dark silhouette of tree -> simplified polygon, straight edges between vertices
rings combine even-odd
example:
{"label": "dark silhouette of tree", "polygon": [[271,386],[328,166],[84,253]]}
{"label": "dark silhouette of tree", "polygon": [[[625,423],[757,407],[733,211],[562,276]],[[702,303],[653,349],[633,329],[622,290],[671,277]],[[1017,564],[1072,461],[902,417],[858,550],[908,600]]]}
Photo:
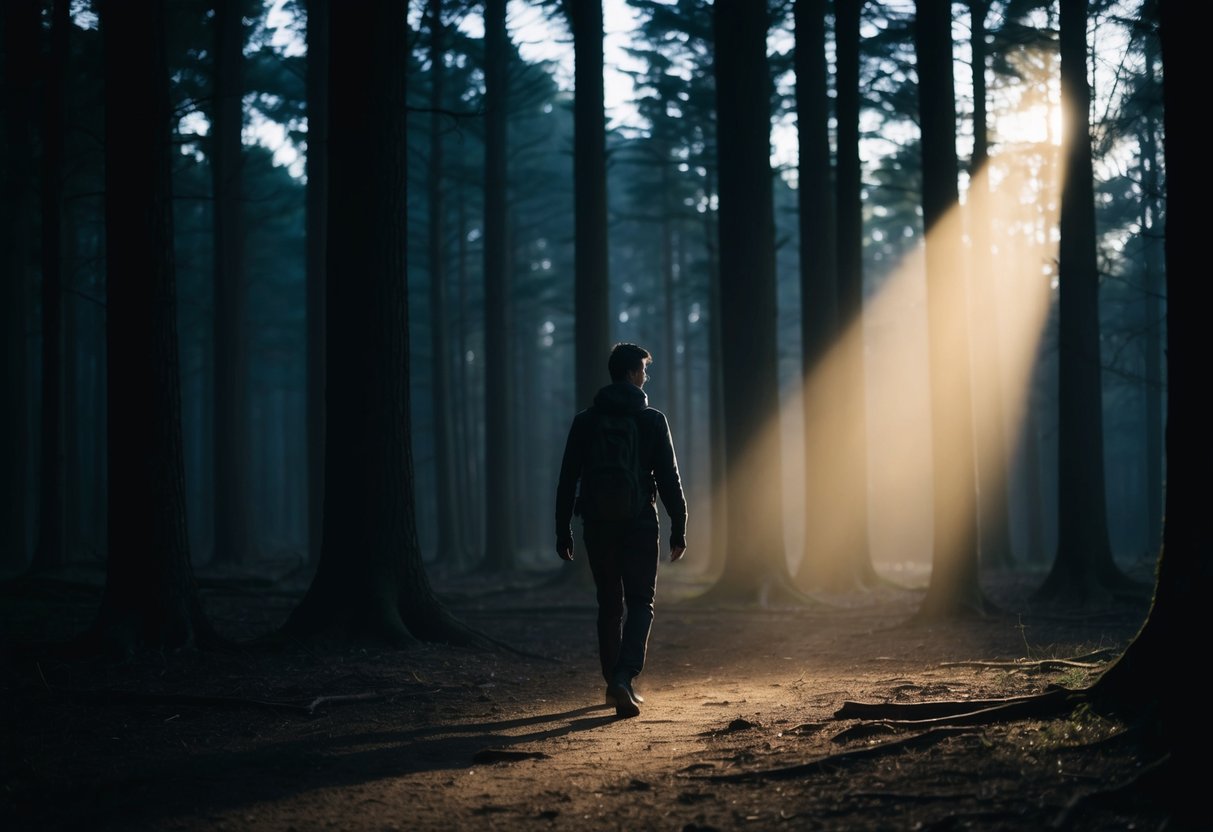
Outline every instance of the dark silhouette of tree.
{"label": "dark silhouette of tree", "polygon": [[245,234],[243,156],[244,30],[245,0],[217,0],[215,7],[214,95],[210,156],[213,186],[214,272],[214,501],[213,562],[235,564],[246,562],[250,556],[249,407],[249,368],[244,238]]}
{"label": "dark silhouette of tree", "polygon": [[727,390],[724,402],[728,540],[723,574],[700,600],[767,603],[805,600],[791,585],[784,545],[781,476],[777,422],[779,407],[775,336],[776,324],[773,196],[770,163],[770,77],[766,54],[768,12],[765,5],[736,0],[719,0],[714,4],[715,66],[718,124],[729,128],[718,130],[720,279],[723,375]]}
{"label": "dark silhouette of tree", "polygon": [[452,432],[447,297],[447,279],[445,271],[445,216],[443,128],[440,113],[445,105],[445,44],[442,0],[428,0],[428,22],[430,33],[430,93],[429,144],[430,154],[427,178],[429,224],[427,241],[429,257],[432,395],[437,523],[437,551],[440,557],[456,558],[462,549],[460,526],[456,513]]}
{"label": "dark silhouette of tree", "polygon": [[509,47],[505,0],[485,0],[484,27],[484,122],[484,246],[485,462],[485,568],[496,571],[511,570],[515,562],[514,504],[511,487],[511,451],[514,417],[510,381],[509,315],[508,308],[510,257],[507,226],[508,175],[507,171],[508,57]]}
{"label": "dark silhouette of tree", "polygon": [[325,303],[327,240],[329,83],[328,21],[330,0],[307,0],[307,56],[306,103],[308,123],[307,135],[306,252],[306,444],[308,480],[307,499],[307,539],[309,562],[313,567],[319,562],[323,538],[326,338]]}
{"label": "dark silhouette of tree", "polygon": [[50,50],[45,59],[41,144],[41,263],[42,267],[41,300],[42,337],[41,354],[41,424],[38,537],[31,564],[33,570],[54,568],[66,562],[65,539],[64,467],[63,290],[63,200],[65,107],[64,76],[68,54],[68,33],[71,25],[67,0],[55,0],[51,7]]}
{"label": "dark silhouette of tree", "polygon": [[961,612],[987,612],[989,607],[979,586],[969,355],[968,308],[960,236],[956,123],[951,32],[951,6],[949,0],[917,0],[915,25],[923,181],[922,193],[925,240],[933,482],[933,553],[930,583],[918,616],[932,619]]}
{"label": "dark silhouette of tree", "polygon": [[574,307],[575,311],[575,394],[578,407],[586,407],[604,382],[605,357],[609,347],[606,155],[603,74],[603,25],[601,0],[567,0],[565,7],[573,34],[575,54],[574,145],[575,267]]}
{"label": "dark silhouette of tree", "polygon": [[99,8],[104,47],[106,273],[107,277],[108,553],[106,584],[98,616],[86,639],[121,652],[209,643],[215,637],[200,606],[189,557],[186,522],[177,329],[176,290],[172,228],[169,77],[165,59],[164,7],[160,0],[142,2],[106,1]]}
{"label": "dark silhouette of tree", "polygon": [[[1162,527],[1163,473],[1162,469],[1163,447],[1163,368],[1161,321],[1162,316],[1163,266],[1159,241],[1162,230],[1160,215],[1160,187],[1157,119],[1152,109],[1146,109],[1139,140],[1140,152],[1142,200],[1140,222],[1142,234],[1146,236],[1143,262],[1145,299],[1142,311],[1145,334],[1145,372],[1144,389],[1146,413],[1146,478],[1145,482],[1147,506],[1146,523],[1149,552],[1155,553]],[[1147,36],[1145,47],[1146,89],[1157,90],[1156,67],[1158,60],[1156,39]]]}
{"label": "dark silhouette of tree", "polygon": [[836,412],[836,419],[851,429],[839,438],[845,475],[838,480],[853,530],[832,562],[845,565],[847,572],[832,581],[853,584],[856,578],[868,581],[872,576],[868,534],[866,412],[865,372],[863,352],[863,231],[861,167],[859,153],[860,88],[859,83],[861,0],[835,0],[836,71],[835,76],[837,130],[835,172],[838,325],[840,330],[849,329],[853,335],[839,344],[841,388],[831,406]]}
{"label": "dark silhouette of tree", "polygon": [[974,419],[977,483],[979,551],[983,565],[1006,567],[1012,562],[1007,495],[1007,458],[1002,412],[1000,356],[994,274],[987,266],[992,257],[989,208],[987,91],[985,74],[987,65],[986,20],[990,5],[988,0],[970,0],[972,82],[973,86],[973,149],[970,162],[967,218],[971,247],[968,269],[973,325],[970,329],[975,371],[973,375]]}
{"label": "dark silhouette of tree", "polygon": [[1135,591],[1138,586],[1124,575],[1113,560],[1107,528],[1104,462],[1099,307],[1099,275],[1097,271],[1092,153],[1089,122],[1090,90],[1087,78],[1087,0],[1061,0],[1060,11],[1061,88],[1065,117],[1065,155],[1061,202],[1059,268],[1060,299],[1059,352],[1059,418],[1058,547],[1052,570],[1036,595],[1040,600],[1080,605],[1116,591]]}
{"label": "dark silhouette of tree", "polygon": [[828,75],[825,55],[827,6],[824,0],[798,0],[794,3],[796,96],[799,156],[799,216],[802,359],[805,445],[805,532],[803,554],[796,577],[799,586],[812,589],[847,590],[870,583],[875,575],[865,547],[849,547],[840,532],[839,518],[849,516],[850,506],[840,500],[839,476],[827,447],[839,441],[834,415],[837,403],[830,394],[855,383],[854,377],[844,378],[842,364],[824,362],[840,333],[838,304],[839,272],[837,259],[838,229],[829,137]]}
{"label": "dark silhouette of tree", "polygon": [[1104,705],[1153,722],[1166,757],[1157,779],[1183,823],[1206,824],[1208,817],[1206,796],[1193,789],[1188,774],[1206,763],[1210,739],[1209,722],[1192,713],[1190,685],[1173,682],[1175,645],[1196,643],[1189,683],[1196,688],[1208,686],[1209,648],[1205,637],[1213,625],[1209,598],[1213,593],[1208,512],[1213,495],[1206,469],[1213,449],[1208,427],[1213,417],[1207,390],[1207,363],[1213,344],[1207,319],[1213,304],[1209,281],[1189,267],[1201,259],[1208,230],[1209,177],[1203,112],[1192,106],[1190,81],[1207,71],[1207,58],[1197,46],[1212,24],[1208,5],[1161,0],[1159,8],[1163,71],[1164,135],[1167,198],[1165,252],[1167,283],[1167,390],[1166,465],[1168,473],[1163,540],[1152,607],[1144,626],[1122,656],[1094,685],[1091,692]]}
{"label": "dark silhouette of tree", "polygon": [[408,65],[407,2],[399,0],[369,4],[332,4],[330,11],[329,225],[327,275],[327,409],[325,515],[321,560],[309,590],[284,627],[286,634],[304,636],[331,634],[404,644],[416,639],[472,643],[477,636],[453,618],[434,596],[423,566],[417,538],[411,431],[407,290],[406,80]]}
{"label": "dark silhouette of tree", "polygon": [[0,307],[2,361],[4,406],[0,412],[0,569],[14,571],[25,566],[27,553],[28,463],[28,379],[26,333],[28,326],[28,297],[31,274],[30,222],[35,206],[33,135],[38,98],[35,84],[40,27],[40,4],[37,0],[0,3],[0,101],[0,148],[6,162],[0,170],[0,263],[2,270],[3,297]]}

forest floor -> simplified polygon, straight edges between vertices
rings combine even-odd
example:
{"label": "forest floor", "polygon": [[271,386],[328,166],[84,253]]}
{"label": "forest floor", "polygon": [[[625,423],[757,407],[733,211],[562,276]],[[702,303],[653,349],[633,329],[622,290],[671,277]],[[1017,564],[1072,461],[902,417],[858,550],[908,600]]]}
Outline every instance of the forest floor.
{"label": "forest floor", "polygon": [[[4,829],[267,830],[920,830],[1159,829],[1167,826],[1167,807],[1136,797],[1100,797],[1101,792],[1130,779],[1151,760],[1120,722],[1080,710],[1064,718],[961,728],[921,747],[870,757],[830,757],[924,732],[833,716],[844,701],[899,702],[1014,696],[1089,682],[1096,668],[1027,663],[1048,658],[1087,657],[1081,664],[1102,666],[1127,646],[1146,615],[1146,600],[1066,613],[1029,610],[1026,600],[1041,576],[985,575],[982,584],[1007,615],[929,626],[909,623],[923,592],[895,587],[822,600],[821,605],[781,610],[700,608],[681,601],[701,587],[686,570],[663,563],[648,666],[635,687],[646,697],[640,717],[620,720],[605,704],[594,650],[594,596],[586,586],[545,586],[545,576],[435,580],[439,592],[463,621],[542,658],[431,645],[402,650],[300,646],[277,651],[157,654],[126,663],[16,659],[9,648],[0,669],[0,824]],[[7,648],[30,640],[70,636],[87,625],[96,611],[100,576],[96,570],[5,583],[0,591],[0,636]],[[303,589],[288,582],[204,581],[203,604],[220,632],[234,639],[254,639],[282,622]],[[1002,667],[957,662],[1016,663]]]}

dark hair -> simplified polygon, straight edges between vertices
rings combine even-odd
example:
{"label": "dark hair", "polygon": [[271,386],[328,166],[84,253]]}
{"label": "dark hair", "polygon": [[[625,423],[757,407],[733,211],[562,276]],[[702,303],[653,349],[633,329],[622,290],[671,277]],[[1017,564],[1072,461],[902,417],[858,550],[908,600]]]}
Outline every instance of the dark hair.
{"label": "dark hair", "polygon": [[643,348],[631,343],[618,343],[612,349],[608,362],[608,369],[612,382],[620,382],[626,380],[629,373],[642,370],[647,362],[651,362],[652,358],[651,354]]}

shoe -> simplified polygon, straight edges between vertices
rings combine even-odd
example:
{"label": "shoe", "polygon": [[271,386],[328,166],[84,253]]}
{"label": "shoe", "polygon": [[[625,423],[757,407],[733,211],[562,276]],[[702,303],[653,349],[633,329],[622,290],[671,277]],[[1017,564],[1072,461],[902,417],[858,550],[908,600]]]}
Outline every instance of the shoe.
{"label": "shoe", "polygon": [[[645,698],[635,691],[629,683],[623,685],[628,691],[631,698],[636,704],[640,705],[644,704]],[[605,696],[605,703],[608,705],[615,705],[615,698],[612,693],[612,687],[608,685]]]}
{"label": "shoe", "polygon": [[632,693],[629,684],[619,681],[614,681],[606,688],[606,696],[608,703],[614,703],[617,716],[626,718],[638,716],[640,712],[639,706]]}

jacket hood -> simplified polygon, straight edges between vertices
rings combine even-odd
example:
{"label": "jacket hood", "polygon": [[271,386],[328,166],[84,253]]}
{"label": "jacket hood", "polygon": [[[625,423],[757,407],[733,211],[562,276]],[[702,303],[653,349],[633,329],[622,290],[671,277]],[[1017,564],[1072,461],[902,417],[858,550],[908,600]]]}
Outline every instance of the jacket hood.
{"label": "jacket hood", "polygon": [[628,414],[637,413],[645,409],[648,404],[647,396],[642,389],[626,381],[613,383],[600,389],[594,398],[593,405],[602,412],[616,414]]}

